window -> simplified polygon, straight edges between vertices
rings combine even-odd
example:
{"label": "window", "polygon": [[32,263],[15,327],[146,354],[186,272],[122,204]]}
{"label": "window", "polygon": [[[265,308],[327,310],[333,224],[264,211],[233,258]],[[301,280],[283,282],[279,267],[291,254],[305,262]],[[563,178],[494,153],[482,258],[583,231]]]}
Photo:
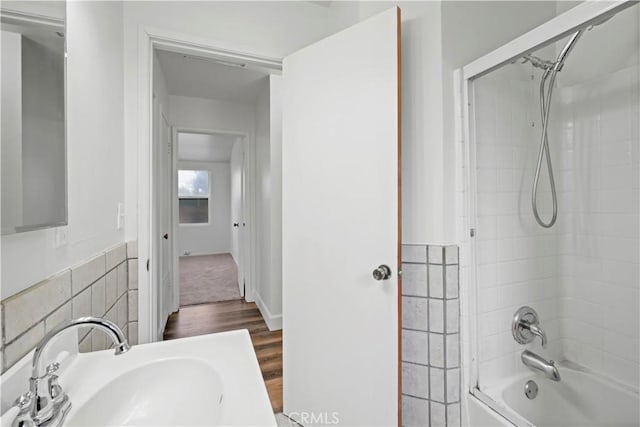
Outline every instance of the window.
{"label": "window", "polygon": [[205,224],[209,222],[209,200],[210,196],[209,185],[209,172],[205,170],[178,170],[178,187],[179,209],[179,224]]}

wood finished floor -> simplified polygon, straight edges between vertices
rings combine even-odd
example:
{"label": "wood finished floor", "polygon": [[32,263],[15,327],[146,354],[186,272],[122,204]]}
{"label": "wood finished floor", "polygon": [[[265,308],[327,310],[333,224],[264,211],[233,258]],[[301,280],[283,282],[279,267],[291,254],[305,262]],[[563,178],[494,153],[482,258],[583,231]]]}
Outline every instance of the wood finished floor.
{"label": "wood finished floor", "polygon": [[181,307],[179,312],[170,315],[165,328],[164,335],[165,340],[181,338],[240,329],[249,329],[251,338],[268,392],[274,412],[282,412],[282,331],[269,331],[255,303],[249,303],[243,300],[228,301]]}

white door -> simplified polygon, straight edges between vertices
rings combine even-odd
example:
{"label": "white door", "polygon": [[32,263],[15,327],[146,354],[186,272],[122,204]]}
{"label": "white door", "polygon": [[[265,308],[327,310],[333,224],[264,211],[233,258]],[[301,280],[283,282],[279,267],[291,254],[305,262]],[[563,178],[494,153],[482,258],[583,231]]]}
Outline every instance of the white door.
{"label": "white door", "polygon": [[[399,183],[398,174],[400,134],[399,63],[400,9],[394,8],[292,54],[283,61],[284,100],[283,105],[283,196],[284,412],[305,426],[328,423],[346,425],[396,425],[399,420],[399,285],[397,276],[399,253]],[[392,276],[386,280],[375,280],[371,272],[381,264],[389,265]]]}
{"label": "white door", "polygon": [[161,151],[160,155],[162,167],[161,188],[159,199],[161,207],[159,217],[162,235],[160,253],[160,276],[161,280],[160,307],[159,313],[161,313],[159,325],[159,332],[160,338],[163,331],[168,315],[172,311],[173,305],[173,296],[174,292],[172,287],[173,277],[172,239],[174,239],[173,230],[173,215],[172,196],[173,192],[172,183],[173,170],[171,133],[171,127],[166,117],[164,110],[161,105],[160,114],[160,135]]}
{"label": "white door", "polygon": [[230,160],[231,178],[231,252],[238,268],[238,283],[240,295],[244,297],[244,278],[243,243],[243,225],[244,221],[243,206],[244,154],[244,140],[239,137],[234,143]]}

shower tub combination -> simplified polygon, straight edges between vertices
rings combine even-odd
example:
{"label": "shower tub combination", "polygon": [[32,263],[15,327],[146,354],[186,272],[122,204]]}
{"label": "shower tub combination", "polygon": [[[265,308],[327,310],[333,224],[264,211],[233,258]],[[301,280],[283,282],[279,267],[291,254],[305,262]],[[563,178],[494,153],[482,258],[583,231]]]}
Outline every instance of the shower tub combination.
{"label": "shower tub combination", "polygon": [[[516,425],[601,427],[606,426],[640,426],[640,417],[638,409],[638,393],[631,388],[606,379],[600,376],[563,362],[559,366],[562,377],[561,382],[552,382],[532,374],[510,379],[502,384],[496,384],[493,389],[486,390],[487,395],[497,396],[493,403],[499,413]],[[533,380],[538,386],[537,398],[529,399],[524,392],[524,384]]]}
{"label": "shower tub combination", "polygon": [[[481,408],[507,425],[530,426],[640,426],[640,329],[640,228],[640,7],[636,1],[584,2],[559,14],[550,21],[457,71],[458,127],[465,135],[458,135],[458,199],[463,317],[464,382],[469,392],[467,408]],[[488,422],[472,418],[479,412],[469,409],[468,425],[482,425]]]}

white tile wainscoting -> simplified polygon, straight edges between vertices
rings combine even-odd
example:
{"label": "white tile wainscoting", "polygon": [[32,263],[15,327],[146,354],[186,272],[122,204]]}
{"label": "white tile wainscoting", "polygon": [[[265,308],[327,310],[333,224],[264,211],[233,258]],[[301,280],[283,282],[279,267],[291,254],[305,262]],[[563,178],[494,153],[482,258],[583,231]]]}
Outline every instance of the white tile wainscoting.
{"label": "white tile wainscoting", "polygon": [[[17,294],[0,301],[1,336],[0,347],[0,363],[3,373],[35,347],[45,334],[66,320],[89,315],[106,318],[116,323],[126,334],[131,344],[136,344],[138,335],[137,310],[137,242],[121,243],[97,255],[83,263],[65,270],[36,284]],[[108,345],[104,333],[83,328],[78,331],[79,348],[81,352],[93,351],[106,349]]]}
{"label": "white tile wainscoting", "polygon": [[402,336],[402,408],[403,426],[460,426],[461,409],[460,404],[460,334],[458,246],[417,245],[403,245]]}

